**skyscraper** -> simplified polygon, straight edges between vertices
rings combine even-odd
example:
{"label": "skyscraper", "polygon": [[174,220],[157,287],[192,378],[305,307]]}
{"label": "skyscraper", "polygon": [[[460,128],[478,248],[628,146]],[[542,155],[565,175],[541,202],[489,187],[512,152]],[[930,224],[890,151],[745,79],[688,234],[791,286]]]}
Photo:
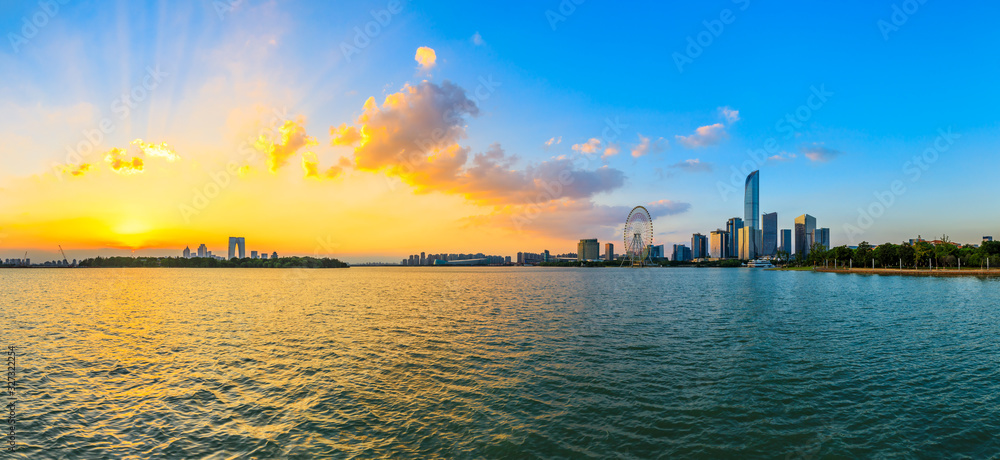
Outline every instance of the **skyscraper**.
{"label": "skyscraper", "polygon": [[783,229],[779,232],[781,236],[779,250],[784,251],[788,257],[792,254],[792,233],[791,229]]}
{"label": "skyscraper", "polygon": [[578,260],[583,261],[598,260],[600,257],[600,247],[597,239],[581,239],[578,244]]}
{"label": "skyscraper", "polygon": [[614,248],[614,244],[612,243],[606,243],[605,246],[605,260],[610,261],[614,260],[615,258]]}
{"label": "skyscraper", "polygon": [[684,245],[678,245],[676,243],[673,247],[673,252],[671,260],[676,261],[692,261],[692,254],[690,249]]}
{"label": "skyscraper", "polygon": [[258,251],[251,251],[251,259],[258,259]]}
{"label": "skyscraper", "polygon": [[816,219],[808,214],[804,214],[795,219],[795,254],[804,258],[808,256],[809,250],[812,244],[814,234],[816,227]]}
{"label": "skyscraper", "polygon": [[759,170],[748,175],[745,184],[745,200],[744,227],[750,229],[747,233],[751,237],[740,244],[747,247],[746,259],[753,259],[757,257],[761,251],[759,242],[755,236],[761,229],[760,220],[759,194]]}
{"label": "skyscraper", "polygon": [[419,264],[422,265],[426,265],[427,263],[426,256],[425,252],[421,252],[420,255],[420,260]]}
{"label": "skyscraper", "polygon": [[707,258],[708,256],[708,238],[700,233],[692,234],[691,246],[692,258],[696,259]]}
{"label": "skyscraper", "polygon": [[228,255],[228,259],[234,259],[237,255],[236,249],[238,249],[238,255],[241,260],[245,257],[245,237],[229,237]]}
{"label": "skyscraper", "polygon": [[208,257],[208,252],[207,248],[205,244],[201,244],[198,249],[197,252],[197,256],[200,257]]}
{"label": "skyscraper", "polygon": [[830,228],[820,228],[815,231],[814,242],[821,244],[826,251],[830,249]]}
{"label": "skyscraper", "polygon": [[728,258],[727,254],[729,245],[729,234],[725,230],[719,229],[710,233],[711,250],[710,254],[712,258]]}
{"label": "skyscraper", "polygon": [[728,234],[728,245],[727,252],[725,256],[727,258],[737,258],[739,255],[740,246],[739,241],[739,232],[744,226],[743,220],[737,217],[733,217],[727,223],[726,230]]}
{"label": "skyscraper", "polygon": [[185,248],[183,252],[183,258],[185,258],[186,259],[191,257],[191,251],[189,247],[189,246]]}
{"label": "skyscraper", "polygon": [[762,245],[762,256],[775,256],[778,249],[777,243],[778,239],[777,218],[777,212],[763,214],[762,223],[763,228]]}

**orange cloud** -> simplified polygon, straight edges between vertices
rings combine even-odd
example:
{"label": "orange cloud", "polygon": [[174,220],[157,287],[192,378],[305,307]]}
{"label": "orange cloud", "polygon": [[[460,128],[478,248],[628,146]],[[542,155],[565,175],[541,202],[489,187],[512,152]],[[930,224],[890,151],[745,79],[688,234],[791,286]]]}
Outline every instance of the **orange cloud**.
{"label": "orange cloud", "polygon": [[85,163],[80,165],[74,169],[70,170],[70,174],[78,177],[83,175],[92,169],[92,164]]}
{"label": "orange cloud", "polygon": [[426,71],[433,67],[436,63],[436,52],[431,48],[422,46],[417,49],[415,59],[418,63],[421,69]]}
{"label": "orange cloud", "polygon": [[127,150],[116,148],[112,148],[105,156],[105,160],[116,173],[129,175],[128,174],[142,173],[144,166],[144,162],[142,158],[138,156],[133,156],[129,159]]}
{"label": "orange cloud", "polygon": [[257,149],[266,154],[268,167],[271,172],[275,173],[282,167],[287,164],[290,157],[303,148],[318,144],[314,138],[308,136],[304,127],[304,120],[301,116],[298,120],[287,120],[279,128],[277,141],[267,139],[262,135],[256,142]]}

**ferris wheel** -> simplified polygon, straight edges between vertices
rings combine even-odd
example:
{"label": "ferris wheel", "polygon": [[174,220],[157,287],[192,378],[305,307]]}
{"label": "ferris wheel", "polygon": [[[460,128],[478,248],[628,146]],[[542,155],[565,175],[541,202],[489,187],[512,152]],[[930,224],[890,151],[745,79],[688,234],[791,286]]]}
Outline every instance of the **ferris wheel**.
{"label": "ferris wheel", "polygon": [[652,263],[650,256],[650,248],[653,242],[653,235],[652,220],[650,215],[646,208],[642,206],[637,206],[630,212],[625,224],[624,235],[624,246],[625,250],[623,264],[629,263],[634,267],[642,267]]}

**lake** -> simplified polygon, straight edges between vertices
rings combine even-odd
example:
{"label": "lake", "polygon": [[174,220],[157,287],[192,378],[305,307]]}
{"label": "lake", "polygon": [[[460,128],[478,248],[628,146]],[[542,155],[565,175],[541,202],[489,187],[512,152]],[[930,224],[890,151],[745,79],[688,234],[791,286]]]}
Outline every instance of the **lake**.
{"label": "lake", "polygon": [[329,457],[648,458],[813,458],[829,456],[984,457],[1000,455],[1000,280],[893,277],[707,268],[643,269],[389,267],[318,270],[274,269],[37,269],[0,271],[0,347],[17,347],[17,452],[13,458],[314,458]]}

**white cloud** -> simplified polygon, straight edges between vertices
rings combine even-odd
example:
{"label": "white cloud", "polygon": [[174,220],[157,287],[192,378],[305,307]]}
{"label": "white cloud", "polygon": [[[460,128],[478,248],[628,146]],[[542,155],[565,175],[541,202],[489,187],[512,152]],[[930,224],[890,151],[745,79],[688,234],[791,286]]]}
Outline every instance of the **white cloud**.
{"label": "white cloud", "polygon": [[724,126],[721,122],[712,125],[704,126],[697,128],[694,133],[688,136],[674,136],[684,146],[691,149],[711,146],[719,143],[728,136]]}
{"label": "white cloud", "polygon": [[420,69],[426,71],[434,67],[436,63],[436,52],[431,48],[422,46],[417,49],[414,59],[418,62]]}
{"label": "white cloud", "polygon": [[726,106],[727,107],[720,107],[719,110],[725,120],[726,120],[727,124],[731,124],[736,122],[740,120],[739,111]]}
{"label": "white cloud", "polygon": [[677,169],[681,169],[690,172],[711,172],[713,168],[711,164],[701,162],[700,159],[688,159],[670,166],[670,168]]}
{"label": "white cloud", "polygon": [[659,153],[666,149],[669,145],[667,141],[661,137],[655,141],[651,141],[651,138],[638,134],[640,141],[631,151],[631,155],[636,158],[649,154]]}
{"label": "white cloud", "polygon": [[556,145],[560,144],[562,139],[561,136],[559,137],[553,137],[548,140],[544,143],[545,148],[547,149],[554,145]]}
{"label": "white cloud", "polygon": [[590,138],[586,143],[580,144],[575,144],[572,146],[572,150],[577,151],[581,153],[588,154],[592,154],[598,152],[601,144],[600,140],[596,138]]}
{"label": "white cloud", "polygon": [[827,162],[842,154],[843,152],[833,149],[825,147],[822,143],[814,143],[812,144],[800,146],[800,150],[809,160],[816,162]]}
{"label": "white cloud", "polygon": [[471,40],[476,46],[480,46],[484,44],[485,43],[480,33],[477,31],[471,38]]}

